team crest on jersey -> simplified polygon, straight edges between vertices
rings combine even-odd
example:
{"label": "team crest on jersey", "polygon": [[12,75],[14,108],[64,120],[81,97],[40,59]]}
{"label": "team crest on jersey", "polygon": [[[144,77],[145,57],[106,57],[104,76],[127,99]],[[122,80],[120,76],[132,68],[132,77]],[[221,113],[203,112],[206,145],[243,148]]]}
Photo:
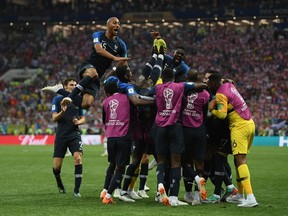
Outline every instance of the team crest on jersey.
{"label": "team crest on jersey", "polygon": [[94,38],[93,42],[95,43],[99,43],[99,39],[98,38]]}
{"label": "team crest on jersey", "polygon": [[128,93],[130,94],[134,93],[134,91],[131,87],[129,90],[128,88]]}
{"label": "team crest on jersey", "polygon": [[114,46],[114,50],[117,50],[118,49],[118,45],[115,44]]}
{"label": "team crest on jersey", "polygon": [[172,100],[174,93],[172,89],[168,88],[166,88],[165,90],[164,88],[163,95],[165,99],[166,105],[166,109],[172,109]]}
{"label": "team crest on jersey", "polygon": [[194,107],[194,102],[197,98],[198,97],[198,93],[194,93],[190,94],[187,98],[187,103],[188,101],[187,106],[188,109],[193,109]]}
{"label": "team crest on jersey", "polygon": [[116,111],[119,105],[119,101],[115,99],[114,99],[109,102],[110,114],[110,118],[112,119],[116,119],[117,117],[117,113]]}

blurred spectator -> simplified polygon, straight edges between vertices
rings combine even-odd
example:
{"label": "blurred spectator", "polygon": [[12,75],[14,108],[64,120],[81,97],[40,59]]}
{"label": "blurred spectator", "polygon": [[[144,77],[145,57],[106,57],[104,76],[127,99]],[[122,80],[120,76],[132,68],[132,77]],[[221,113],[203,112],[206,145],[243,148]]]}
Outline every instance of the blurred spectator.
{"label": "blurred spectator", "polygon": [[[182,27],[176,27],[172,29],[164,26],[160,31],[168,46],[167,52],[173,53],[172,47],[179,45],[185,46],[186,52],[186,63],[190,66],[197,69],[203,75],[207,69],[220,70],[223,76],[234,80],[240,92],[246,100],[250,108],[257,127],[257,135],[265,136],[272,135],[287,134],[288,80],[288,40],[284,38],[275,40],[274,35],[274,27],[270,25],[264,26],[217,26],[213,27],[199,26],[191,26],[184,22]],[[26,127],[30,134],[32,128],[34,134],[41,133],[48,128],[54,131],[56,126],[50,119],[51,102],[53,95],[40,93],[40,89],[44,86],[60,82],[64,76],[75,76],[77,65],[90,54],[90,39],[92,31],[88,30],[71,32],[68,40],[59,32],[55,32],[47,36],[40,30],[34,29],[33,32],[9,32],[9,36],[2,37],[0,45],[1,54],[0,59],[5,59],[5,65],[15,68],[21,68],[25,67],[40,68],[36,79],[29,80],[23,84],[19,82],[6,82],[0,81],[0,99],[1,133],[8,133],[7,124],[25,124],[28,118],[31,122]],[[131,58],[129,64],[134,76],[140,75],[142,68],[150,55],[152,40],[148,31],[140,27],[133,27],[133,29],[123,28],[121,32],[121,37],[127,44],[128,54]],[[83,129],[83,133],[97,131],[102,127],[100,104],[104,96],[102,88],[99,97],[87,114],[87,126]],[[285,123],[279,127],[274,126],[279,122]],[[2,67],[0,62],[0,72]]]}

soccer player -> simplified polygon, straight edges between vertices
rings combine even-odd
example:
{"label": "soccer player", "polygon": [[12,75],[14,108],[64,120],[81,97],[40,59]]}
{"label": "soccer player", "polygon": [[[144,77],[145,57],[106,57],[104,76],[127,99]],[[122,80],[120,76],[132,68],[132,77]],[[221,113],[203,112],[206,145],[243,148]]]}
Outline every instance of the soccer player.
{"label": "soccer player", "polygon": [[[129,99],[134,106],[141,105],[151,105],[155,104],[154,99],[151,98],[140,96],[137,92],[134,85],[130,83],[132,77],[132,73],[128,65],[121,65],[116,67],[115,72],[115,76],[113,75],[104,80],[104,83],[109,82],[116,82],[120,93],[126,93]],[[146,98],[146,100],[142,99]]]}
{"label": "soccer player", "polygon": [[[153,53],[151,59],[147,62],[143,70],[142,74],[146,80],[150,76],[154,82],[153,78],[159,76],[158,71],[154,69],[154,65],[157,65],[156,68],[158,67],[160,71],[161,69],[160,76],[161,76],[162,69],[169,68],[173,69],[175,76],[175,82],[182,82],[186,81],[186,74],[187,74],[189,70],[189,66],[185,63],[185,48],[182,46],[177,46],[173,54],[173,56],[166,54],[166,44],[161,37],[159,32],[154,30],[150,33],[153,38],[154,36]],[[162,45],[163,49],[161,50],[160,48]],[[163,57],[161,55],[162,53]]]}
{"label": "soccer player", "polygon": [[125,171],[125,166],[129,164],[131,147],[130,128],[131,130],[130,119],[130,103],[129,99],[126,94],[118,93],[118,87],[116,82],[105,82],[104,85],[104,89],[107,97],[103,102],[103,122],[105,126],[105,134],[107,138],[108,156],[109,166],[106,173],[104,188],[108,185],[108,190],[104,189],[101,193],[102,203],[107,204],[115,203],[112,197],[112,194],[121,181]]}
{"label": "soccer player", "polygon": [[[232,182],[232,175],[231,168],[228,162],[228,155],[232,153],[229,123],[227,118],[222,120],[210,114],[206,121],[206,125],[208,137],[207,152],[205,160],[204,176],[207,178],[210,178],[215,187],[214,192],[206,201],[208,203],[217,203],[221,201],[226,201],[227,196],[235,195],[238,191]],[[210,70],[204,75],[203,82],[207,83],[211,74],[219,74],[219,71]],[[224,190],[222,186],[223,181],[226,186],[226,192],[222,197],[222,193]],[[212,100],[215,96],[211,91],[210,100]],[[227,79],[222,82],[233,82]]]}
{"label": "soccer player", "polygon": [[[117,17],[112,17],[107,20],[106,28],[107,27],[106,31],[98,31],[93,33],[93,45],[91,54],[89,59],[82,63],[78,68],[78,73],[81,80],[76,86],[72,92],[70,93],[64,90],[62,85],[58,84],[54,86],[49,86],[42,88],[42,91],[48,91],[60,94],[64,96],[63,103],[67,104],[73,101],[79,106],[85,109],[89,109],[93,102],[97,94],[100,87],[100,79],[108,68],[110,67],[113,61],[117,61],[120,64],[125,64],[129,58],[127,58],[127,50],[125,42],[117,36],[120,29],[120,22]],[[77,94],[82,93],[82,98]]]}
{"label": "soccer player", "polygon": [[[191,181],[193,182],[194,170],[194,164],[198,176],[202,177],[204,170],[204,162],[206,150],[207,137],[206,132],[205,122],[208,109],[208,105],[210,94],[206,90],[200,91],[193,91],[189,92],[185,99],[183,106],[182,120],[185,144],[185,150],[182,161],[184,183],[186,192],[185,193],[184,200],[188,202],[192,202],[193,205],[200,204],[200,200],[199,191],[195,189],[195,194],[193,198],[192,193],[192,186]],[[198,82],[199,80],[198,71],[194,69],[190,69],[187,74],[187,82]],[[203,199],[206,200],[206,194],[202,194]],[[192,177],[190,173],[193,173]]]}
{"label": "soccer player", "polygon": [[[65,157],[67,147],[73,156],[75,169],[74,170],[75,177],[74,196],[77,197],[81,197],[79,190],[81,184],[82,178],[82,169],[83,171],[82,162],[82,143],[80,131],[78,125],[85,124],[85,117],[82,109],[78,107],[73,104],[62,106],[60,104],[64,96],[55,96],[52,101],[52,115],[53,121],[58,123],[54,148],[53,161],[53,172],[56,179],[57,185],[60,193],[65,193],[65,189],[61,179],[61,169],[64,157]],[[77,83],[75,78],[66,78],[63,83],[65,89],[70,92],[74,89]]]}
{"label": "soccer player", "polygon": [[[150,96],[156,96],[156,100],[157,112],[155,121],[156,127],[155,149],[157,154],[157,177],[158,189],[163,205],[179,206],[178,194],[180,186],[181,172],[181,156],[184,151],[185,146],[182,125],[179,121],[181,110],[182,100],[184,93],[193,90],[202,89],[206,88],[206,84],[200,83],[175,83],[174,80],[175,75],[172,69],[167,68],[162,71],[162,77],[163,84],[158,84],[148,92]],[[168,160],[171,161],[170,182],[170,196],[168,200],[164,185],[164,180],[166,165],[168,164]],[[194,178],[200,190],[204,192],[205,188],[205,180],[197,175]]]}
{"label": "soccer player", "polygon": [[[231,141],[232,153],[234,157],[234,161],[236,169],[236,175],[238,186],[238,192],[235,196],[235,202],[239,202],[238,207],[253,207],[258,205],[255,196],[254,196],[250,179],[250,174],[249,169],[247,163],[247,155],[250,148],[252,144],[255,132],[255,124],[253,120],[249,109],[245,101],[236,88],[231,82],[222,83],[222,77],[218,72],[209,76],[208,84],[209,90],[215,94],[215,100],[212,100],[209,104],[209,110],[212,114],[218,118],[223,119],[228,118],[231,136]],[[244,196],[244,191],[248,197],[246,198]]]}

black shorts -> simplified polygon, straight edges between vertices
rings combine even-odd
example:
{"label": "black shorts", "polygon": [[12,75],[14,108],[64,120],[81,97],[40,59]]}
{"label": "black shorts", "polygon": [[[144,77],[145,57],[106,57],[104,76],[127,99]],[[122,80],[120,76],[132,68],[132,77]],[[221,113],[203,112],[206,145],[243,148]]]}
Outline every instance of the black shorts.
{"label": "black shorts", "polygon": [[184,152],[185,148],[182,124],[178,122],[174,125],[163,127],[156,126],[155,150],[157,154],[181,154]]}
{"label": "black shorts", "polygon": [[195,128],[183,127],[184,138],[185,142],[185,152],[183,156],[183,162],[187,162],[191,161],[192,157],[195,160],[204,160],[205,158],[206,151],[207,137],[206,130],[205,126],[201,126],[197,128]]}
{"label": "black shorts", "polygon": [[207,129],[209,137],[208,140],[208,144],[213,151],[227,153],[225,154],[230,154],[232,153],[231,144],[230,131],[229,127],[229,123],[227,119],[223,120],[210,116],[212,117],[207,118]]}
{"label": "black shorts", "polygon": [[148,155],[153,155],[155,152],[155,145],[153,140],[152,139],[151,135],[151,131],[144,131],[146,132],[142,132],[142,137],[138,139],[133,142],[133,155],[137,155],[142,157],[143,153],[150,154]]}
{"label": "black shorts", "polygon": [[108,138],[107,141],[108,158],[108,162],[112,163],[119,167],[122,167],[127,165],[130,163],[131,147],[131,140],[127,138]]}
{"label": "black shorts", "polygon": [[57,157],[64,158],[67,151],[67,148],[69,148],[69,150],[72,154],[73,156],[74,152],[79,152],[83,153],[83,146],[81,136],[72,136],[70,137],[59,137],[61,138],[56,137],[54,147],[54,152],[53,156],[54,158]]}
{"label": "black shorts", "polygon": [[[82,91],[82,95],[86,93],[92,95],[95,99],[98,94],[100,86],[100,82],[98,78],[95,80],[90,84]],[[85,60],[78,68],[78,74],[80,79],[83,79],[83,73],[84,73],[86,69],[92,68],[96,68],[93,65],[86,61]]]}

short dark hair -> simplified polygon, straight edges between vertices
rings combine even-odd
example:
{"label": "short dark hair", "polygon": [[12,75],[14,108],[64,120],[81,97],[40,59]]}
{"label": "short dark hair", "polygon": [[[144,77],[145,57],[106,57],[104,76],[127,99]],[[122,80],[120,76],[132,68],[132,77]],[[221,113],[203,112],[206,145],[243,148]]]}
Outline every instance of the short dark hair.
{"label": "short dark hair", "polygon": [[70,81],[74,81],[77,82],[77,80],[73,77],[69,77],[67,78],[63,81],[63,85],[66,86],[67,86]]}
{"label": "short dark hair", "polygon": [[216,73],[212,73],[209,77],[209,81],[216,82],[221,82],[222,78],[221,74],[218,72]]}
{"label": "short dark hair", "polygon": [[163,80],[163,82],[166,81],[172,81],[175,77],[174,71],[170,68],[165,68],[162,72],[162,76],[161,76]]}
{"label": "short dark hair", "polygon": [[179,45],[176,47],[176,51],[177,49],[181,49],[185,51],[185,47],[181,45]]}
{"label": "short dark hair", "polygon": [[105,83],[104,81],[104,90],[107,95],[112,95],[117,92],[118,92],[118,86],[116,82],[107,82]]}
{"label": "short dark hair", "polygon": [[211,74],[217,74],[215,73],[220,74],[220,72],[216,70],[210,69],[205,72]]}
{"label": "short dark hair", "polygon": [[199,79],[199,75],[198,70],[191,68],[190,68],[186,76],[187,76],[187,81],[193,82],[197,82]]}
{"label": "short dark hair", "polygon": [[128,83],[127,77],[126,79],[126,75],[128,67],[127,65],[121,65],[117,67],[115,73],[115,74],[118,78],[119,80],[126,83],[127,81]]}

